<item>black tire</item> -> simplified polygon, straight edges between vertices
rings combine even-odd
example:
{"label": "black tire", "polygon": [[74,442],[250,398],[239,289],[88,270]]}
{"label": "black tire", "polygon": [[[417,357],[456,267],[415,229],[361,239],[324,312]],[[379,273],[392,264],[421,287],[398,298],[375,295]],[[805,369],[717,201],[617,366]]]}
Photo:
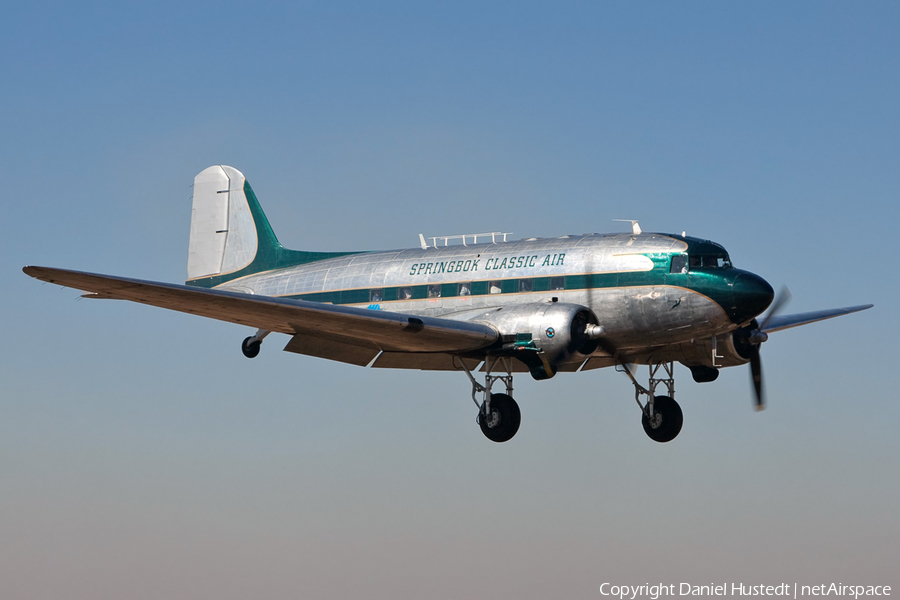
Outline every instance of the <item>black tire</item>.
{"label": "black tire", "polygon": [[261,341],[258,340],[251,343],[251,337],[246,337],[243,341],[241,345],[241,350],[245,357],[250,358],[255,358],[259,354],[261,346]]}
{"label": "black tire", "polygon": [[673,440],[681,431],[683,423],[683,412],[675,400],[667,396],[656,396],[654,400],[654,412],[657,417],[652,425],[645,412],[642,417],[642,425],[647,435],[656,442],[664,443]]}
{"label": "black tire", "polygon": [[[515,435],[520,425],[521,417],[520,410],[513,398],[505,394],[491,394],[491,419],[486,419],[484,414],[480,412],[478,420],[481,430],[488,439],[498,443],[507,441]],[[487,423],[493,423],[492,427]]]}

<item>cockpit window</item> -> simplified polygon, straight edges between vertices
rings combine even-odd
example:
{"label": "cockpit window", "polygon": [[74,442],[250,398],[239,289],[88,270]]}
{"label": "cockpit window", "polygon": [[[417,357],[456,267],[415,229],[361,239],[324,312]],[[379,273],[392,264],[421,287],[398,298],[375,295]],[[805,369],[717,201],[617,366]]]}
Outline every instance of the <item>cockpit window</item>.
{"label": "cockpit window", "polygon": [[675,274],[687,273],[688,269],[688,257],[685,255],[674,255],[671,259],[670,273]]}
{"label": "cockpit window", "polygon": [[724,254],[704,254],[702,255],[691,255],[689,258],[689,263],[691,270],[700,268],[715,269],[731,268],[732,264],[728,256]]}

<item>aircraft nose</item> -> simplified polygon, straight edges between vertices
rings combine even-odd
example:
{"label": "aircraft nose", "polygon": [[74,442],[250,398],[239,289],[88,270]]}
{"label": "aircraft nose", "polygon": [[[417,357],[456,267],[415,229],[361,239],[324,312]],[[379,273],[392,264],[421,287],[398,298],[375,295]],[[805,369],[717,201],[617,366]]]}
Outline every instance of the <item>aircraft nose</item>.
{"label": "aircraft nose", "polygon": [[734,281],[733,288],[733,305],[729,315],[734,323],[742,323],[759,315],[768,308],[774,298],[774,291],[771,285],[761,277],[749,272],[741,272]]}

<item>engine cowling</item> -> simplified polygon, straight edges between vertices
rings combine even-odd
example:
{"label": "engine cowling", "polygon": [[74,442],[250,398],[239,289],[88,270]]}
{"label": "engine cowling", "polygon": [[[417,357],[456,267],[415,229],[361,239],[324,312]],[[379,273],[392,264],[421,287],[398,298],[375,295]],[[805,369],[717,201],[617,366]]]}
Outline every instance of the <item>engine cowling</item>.
{"label": "engine cowling", "polygon": [[681,355],[678,360],[691,369],[695,381],[701,382],[715,380],[718,368],[742,365],[750,362],[753,351],[751,337],[753,331],[759,327],[755,319],[749,325],[736,329],[729,333],[717,335],[714,346],[712,337],[681,346]]}
{"label": "engine cowling", "polygon": [[497,329],[501,336],[502,343],[501,352],[506,355],[514,356],[526,364],[535,379],[546,379],[555,375],[558,364],[590,355],[598,348],[597,338],[602,331],[595,314],[587,307],[575,304],[552,302],[541,302],[503,307],[476,317],[473,321],[487,324]]}

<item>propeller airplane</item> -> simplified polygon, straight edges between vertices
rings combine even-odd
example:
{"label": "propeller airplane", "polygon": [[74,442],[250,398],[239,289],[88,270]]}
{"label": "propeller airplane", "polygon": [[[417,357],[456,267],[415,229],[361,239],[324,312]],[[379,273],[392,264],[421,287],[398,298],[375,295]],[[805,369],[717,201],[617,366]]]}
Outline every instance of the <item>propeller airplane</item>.
{"label": "propeller airplane", "polygon": [[[193,191],[187,282],[181,285],[35,266],[22,269],[33,278],[88,292],[84,297],[126,300],[249,326],[257,330],[240,345],[246,358],[255,358],[270,333],[288,334],[287,351],[366,367],[462,371],[470,381],[481,430],[493,442],[510,440],[520,427],[520,410],[512,395],[514,374],[527,372],[538,381],[558,374],[615,366],[631,379],[646,434],[658,443],[673,440],[682,429],[683,413],[674,399],[674,362],[687,366],[696,382],[714,382],[721,368],[750,364],[756,409],[765,407],[760,352],[770,333],[871,308],[869,304],[790,315],[780,314],[790,295],[785,290],[778,295],[762,277],[734,267],[724,246],[691,236],[643,232],[635,220],[630,233],[593,234],[508,241],[506,232],[426,238],[420,234],[418,248],[371,252],[315,252],[287,250],[278,241],[250,185],[239,171],[229,166],[211,166],[196,176]],[[641,385],[632,366],[648,365],[649,383]],[[505,389],[497,394],[491,390],[498,381]]]}

